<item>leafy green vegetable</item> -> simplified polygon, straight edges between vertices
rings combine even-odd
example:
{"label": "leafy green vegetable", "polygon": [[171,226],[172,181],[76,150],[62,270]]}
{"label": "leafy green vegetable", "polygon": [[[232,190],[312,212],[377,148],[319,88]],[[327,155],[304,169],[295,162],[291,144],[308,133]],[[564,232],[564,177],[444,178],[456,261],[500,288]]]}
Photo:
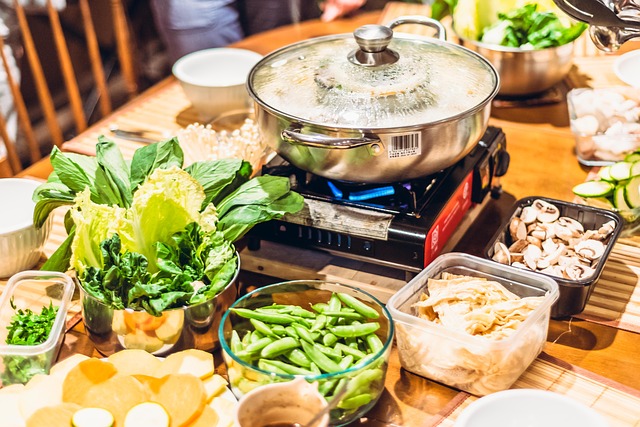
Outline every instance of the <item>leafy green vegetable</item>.
{"label": "leafy green vegetable", "polygon": [[138,149],[129,165],[114,143],[101,136],[96,146],[96,159],[53,151],[54,174],[33,193],[36,204],[34,216],[41,225],[57,206],[72,205],[64,220],[69,236],[45,265],[49,270],[65,271],[74,268],[85,291],[111,307],[140,309],[156,315],[167,309],[203,302],[213,297],[229,283],[237,271],[239,261],[233,244],[257,223],[301,210],[303,203],[302,196],[290,190],[288,178],[267,176],[251,178],[252,170],[248,162],[238,159],[197,162],[182,170],[183,154],[176,138]]}
{"label": "leafy green vegetable", "polygon": [[[48,307],[43,306],[40,315],[29,309],[17,309],[12,299],[9,304],[15,311],[7,328],[8,332],[5,342],[10,345],[33,346],[44,343],[48,338],[59,308],[53,306],[51,301]],[[46,355],[39,355],[31,357],[13,356],[3,356],[4,370],[0,376],[1,384],[25,383],[37,373],[43,373],[47,364]]]}
{"label": "leafy green vegetable", "polygon": [[449,15],[453,13],[458,1],[456,0],[434,0],[431,5],[431,17],[434,19],[440,20]]}
{"label": "leafy green vegetable", "polygon": [[7,328],[8,332],[5,343],[13,345],[28,345],[32,346],[45,342],[48,337],[54,322],[58,308],[53,306],[51,301],[48,307],[43,307],[41,313],[37,314],[29,309],[24,310],[19,308],[17,311],[15,305],[11,299],[10,304],[15,311]]}
{"label": "leafy green vegetable", "polygon": [[485,43],[528,49],[540,49],[563,45],[572,41],[579,36],[588,26],[583,23],[576,23],[568,27],[563,24],[554,12],[539,12],[537,4],[528,4],[522,7],[506,13],[498,13],[498,20],[492,25],[483,29],[480,40]]}

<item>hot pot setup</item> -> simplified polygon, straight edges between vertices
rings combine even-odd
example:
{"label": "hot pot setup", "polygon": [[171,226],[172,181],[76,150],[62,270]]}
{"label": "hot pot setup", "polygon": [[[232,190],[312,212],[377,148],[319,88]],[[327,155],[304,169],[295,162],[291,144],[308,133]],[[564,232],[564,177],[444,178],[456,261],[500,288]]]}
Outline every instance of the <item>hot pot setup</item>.
{"label": "hot pot setup", "polygon": [[[289,45],[264,57],[250,72],[246,86],[254,102],[256,122],[266,143],[279,155],[263,168],[262,174],[290,176],[293,189],[305,197],[305,207],[301,212],[255,227],[250,234],[250,247],[255,248],[262,239],[301,247],[322,249],[342,255],[412,271],[420,271],[437,256],[468,210],[485,199],[487,194],[499,195],[499,177],[506,173],[509,161],[504,134],[499,128],[488,127],[491,104],[500,87],[498,73],[487,60],[473,51],[445,40],[445,30],[439,22],[428,17],[399,17],[386,25],[366,25],[349,34],[320,37]],[[393,28],[407,23],[426,25],[435,29],[435,38],[393,32]]]}

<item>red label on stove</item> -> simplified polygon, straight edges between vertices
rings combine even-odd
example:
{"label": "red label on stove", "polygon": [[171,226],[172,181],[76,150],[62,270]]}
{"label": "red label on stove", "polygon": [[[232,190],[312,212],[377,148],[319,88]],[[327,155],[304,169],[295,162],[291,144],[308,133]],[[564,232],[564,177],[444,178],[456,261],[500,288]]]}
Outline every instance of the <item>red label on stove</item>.
{"label": "red label on stove", "polygon": [[472,180],[472,173],[470,173],[458,188],[437,218],[426,236],[424,262],[425,267],[439,255],[442,249],[455,230],[465,214],[471,206]]}

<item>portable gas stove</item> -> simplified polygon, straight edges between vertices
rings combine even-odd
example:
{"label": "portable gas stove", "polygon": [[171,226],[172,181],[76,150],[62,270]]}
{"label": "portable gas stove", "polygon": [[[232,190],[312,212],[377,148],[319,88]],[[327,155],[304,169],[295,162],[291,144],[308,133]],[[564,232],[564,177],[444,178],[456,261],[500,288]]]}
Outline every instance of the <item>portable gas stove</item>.
{"label": "portable gas stove", "polygon": [[438,255],[468,210],[473,206],[482,202],[489,193],[495,198],[499,197],[501,190],[498,178],[506,173],[509,163],[505,136],[501,129],[490,126],[472,152],[453,166],[427,177],[391,184],[362,184],[333,181],[308,173],[290,165],[278,156],[264,167],[262,173],[290,177],[292,189],[304,196],[306,206],[298,213],[257,225],[248,235],[248,249],[259,249],[261,239],[308,249],[320,249],[341,256],[389,266],[409,271],[420,271]]}

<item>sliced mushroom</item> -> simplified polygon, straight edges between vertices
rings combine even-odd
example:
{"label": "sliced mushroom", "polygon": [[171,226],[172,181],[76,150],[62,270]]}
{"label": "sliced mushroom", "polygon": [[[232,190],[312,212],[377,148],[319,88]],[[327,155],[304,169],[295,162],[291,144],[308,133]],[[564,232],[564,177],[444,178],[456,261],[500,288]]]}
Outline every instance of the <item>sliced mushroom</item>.
{"label": "sliced mushroom", "polygon": [[534,245],[528,245],[522,253],[524,260],[525,264],[532,270],[536,270],[537,262],[542,256],[542,250]]}
{"label": "sliced mushroom", "polygon": [[538,212],[536,208],[532,206],[525,206],[522,210],[520,217],[525,224],[531,224],[535,222],[536,221]]}
{"label": "sliced mushroom", "polygon": [[554,251],[545,256],[540,258],[537,262],[538,268],[543,269],[553,265],[557,264],[559,259],[566,251],[566,246],[563,244],[558,244]]}
{"label": "sliced mushroom", "polygon": [[526,241],[532,245],[534,245],[540,248],[542,247],[542,240],[534,236],[529,235],[528,237],[527,235]]}
{"label": "sliced mushroom", "polygon": [[495,261],[503,264],[507,264],[507,265],[511,264],[510,254],[509,250],[505,244],[501,242],[496,242],[494,246],[494,254],[492,258]]}
{"label": "sliced mushroom", "polygon": [[598,233],[605,236],[605,238],[612,234],[615,229],[615,222],[612,220],[604,224],[598,229]]}
{"label": "sliced mushroom", "polygon": [[558,246],[558,244],[551,239],[547,239],[542,242],[542,248],[544,253],[551,253],[555,251]]}
{"label": "sliced mushroom", "polygon": [[509,246],[509,252],[514,253],[521,253],[529,244],[528,240],[523,239],[519,239]]}
{"label": "sliced mushroom", "polygon": [[537,211],[537,220],[544,222],[552,222],[558,219],[560,215],[559,209],[554,205],[543,200],[537,198],[532,204]]}
{"label": "sliced mushroom", "polygon": [[575,252],[581,257],[585,258],[589,260],[597,260],[603,255],[605,248],[604,244],[601,242],[596,240],[590,239],[581,242],[575,246]]}
{"label": "sliced mushroom", "polygon": [[557,223],[570,229],[575,232],[575,237],[579,236],[585,232],[584,227],[580,222],[574,219],[569,217],[564,216],[557,219]]}
{"label": "sliced mushroom", "polygon": [[595,270],[593,268],[589,267],[579,264],[575,264],[568,266],[564,269],[564,273],[565,277],[571,280],[576,280],[585,279],[589,277],[593,274]]}
{"label": "sliced mushroom", "polygon": [[511,221],[509,229],[510,234],[513,241],[524,239],[526,238],[527,234],[526,224],[518,217],[514,217]]}

